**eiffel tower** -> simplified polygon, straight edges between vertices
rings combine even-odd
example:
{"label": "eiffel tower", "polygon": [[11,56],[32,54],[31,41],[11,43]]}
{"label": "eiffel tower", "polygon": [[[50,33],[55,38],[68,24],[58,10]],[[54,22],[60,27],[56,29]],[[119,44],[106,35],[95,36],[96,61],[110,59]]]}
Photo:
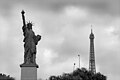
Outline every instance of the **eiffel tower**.
{"label": "eiffel tower", "polygon": [[91,33],[89,37],[90,41],[90,49],[89,62],[89,71],[94,72],[92,73],[96,73],[96,71],[95,60],[94,47],[94,35],[92,29],[91,27]]}

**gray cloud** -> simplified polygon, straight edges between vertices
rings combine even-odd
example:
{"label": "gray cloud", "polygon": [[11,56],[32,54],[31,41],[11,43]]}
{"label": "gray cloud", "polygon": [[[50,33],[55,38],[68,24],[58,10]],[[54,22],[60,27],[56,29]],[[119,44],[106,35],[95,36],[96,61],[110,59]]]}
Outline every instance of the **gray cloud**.
{"label": "gray cloud", "polygon": [[32,8],[35,7],[33,8],[38,8],[38,10],[41,9],[45,9],[49,10],[58,11],[62,10],[65,6],[79,6],[85,8],[86,8],[92,13],[102,14],[106,14],[114,16],[119,16],[120,12],[119,6],[120,8],[120,4],[119,0],[113,0],[115,1],[111,0],[83,0],[85,1],[81,0],[33,0],[35,1],[31,0],[20,0],[22,1],[16,0],[9,1],[7,0],[2,1],[4,0],[2,0],[1,3],[1,8],[3,11],[4,13],[4,9],[7,13],[7,14],[11,14],[9,12],[11,8],[11,7],[15,7],[13,6],[17,4],[22,4],[27,6],[31,6]]}
{"label": "gray cloud", "polygon": [[42,6],[53,9],[54,10],[59,10],[64,7],[67,6],[71,5],[85,7],[91,10],[92,9],[94,10],[92,11],[98,12],[112,14],[118,15],[120,13],[119,6],[119,0],[113,0],[115,1],[109,0],[105,0],[107,1],[102,0],[98,1],[100,0],[95,1],[97,0],[83,0],[85,1],[81,0],[38,0],[34,1],[25,1],[26,4],[30,4],[29,3],[34,5],[35,4],[36,5],[37,3],[38,7],[42,7]]}

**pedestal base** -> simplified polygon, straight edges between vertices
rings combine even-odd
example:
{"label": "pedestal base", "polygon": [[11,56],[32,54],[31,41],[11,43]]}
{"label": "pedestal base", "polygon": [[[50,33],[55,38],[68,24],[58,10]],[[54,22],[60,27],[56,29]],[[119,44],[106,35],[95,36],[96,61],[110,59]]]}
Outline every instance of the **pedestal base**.
{"label": "pedestal base", "polygon": [[21,67],[21,80],[37,80],[37,67]]}

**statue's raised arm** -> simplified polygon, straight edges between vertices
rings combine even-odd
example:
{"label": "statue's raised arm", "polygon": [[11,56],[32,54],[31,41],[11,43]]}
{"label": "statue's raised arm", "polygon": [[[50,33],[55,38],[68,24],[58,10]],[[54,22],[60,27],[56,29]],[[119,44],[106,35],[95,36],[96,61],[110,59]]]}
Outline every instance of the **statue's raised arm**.
{"label": "statue's raised arm", "polygon": [[25,14],[24,10],[22,10],[21,15],[22,13],[23,25],[24,26],[26,26],[25,19],[24,13]]}
{"label": "statue's raised arm", "polygon": [[27,27],[25,20],[25,15],[24,17],[25,11],[23,10],[21,11],[23,23],[22,31],[23,29],[23,35],[25,36],[26,31]]}

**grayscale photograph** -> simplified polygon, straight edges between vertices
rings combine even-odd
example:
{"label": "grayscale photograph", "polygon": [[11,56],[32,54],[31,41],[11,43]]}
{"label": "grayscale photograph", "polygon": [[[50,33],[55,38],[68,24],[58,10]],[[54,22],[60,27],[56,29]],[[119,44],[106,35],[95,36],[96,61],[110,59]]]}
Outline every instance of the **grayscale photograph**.
{"label": "grayscale photograph", "polygon": [[0,0],[0,80],[120,80],[120,0]]}

